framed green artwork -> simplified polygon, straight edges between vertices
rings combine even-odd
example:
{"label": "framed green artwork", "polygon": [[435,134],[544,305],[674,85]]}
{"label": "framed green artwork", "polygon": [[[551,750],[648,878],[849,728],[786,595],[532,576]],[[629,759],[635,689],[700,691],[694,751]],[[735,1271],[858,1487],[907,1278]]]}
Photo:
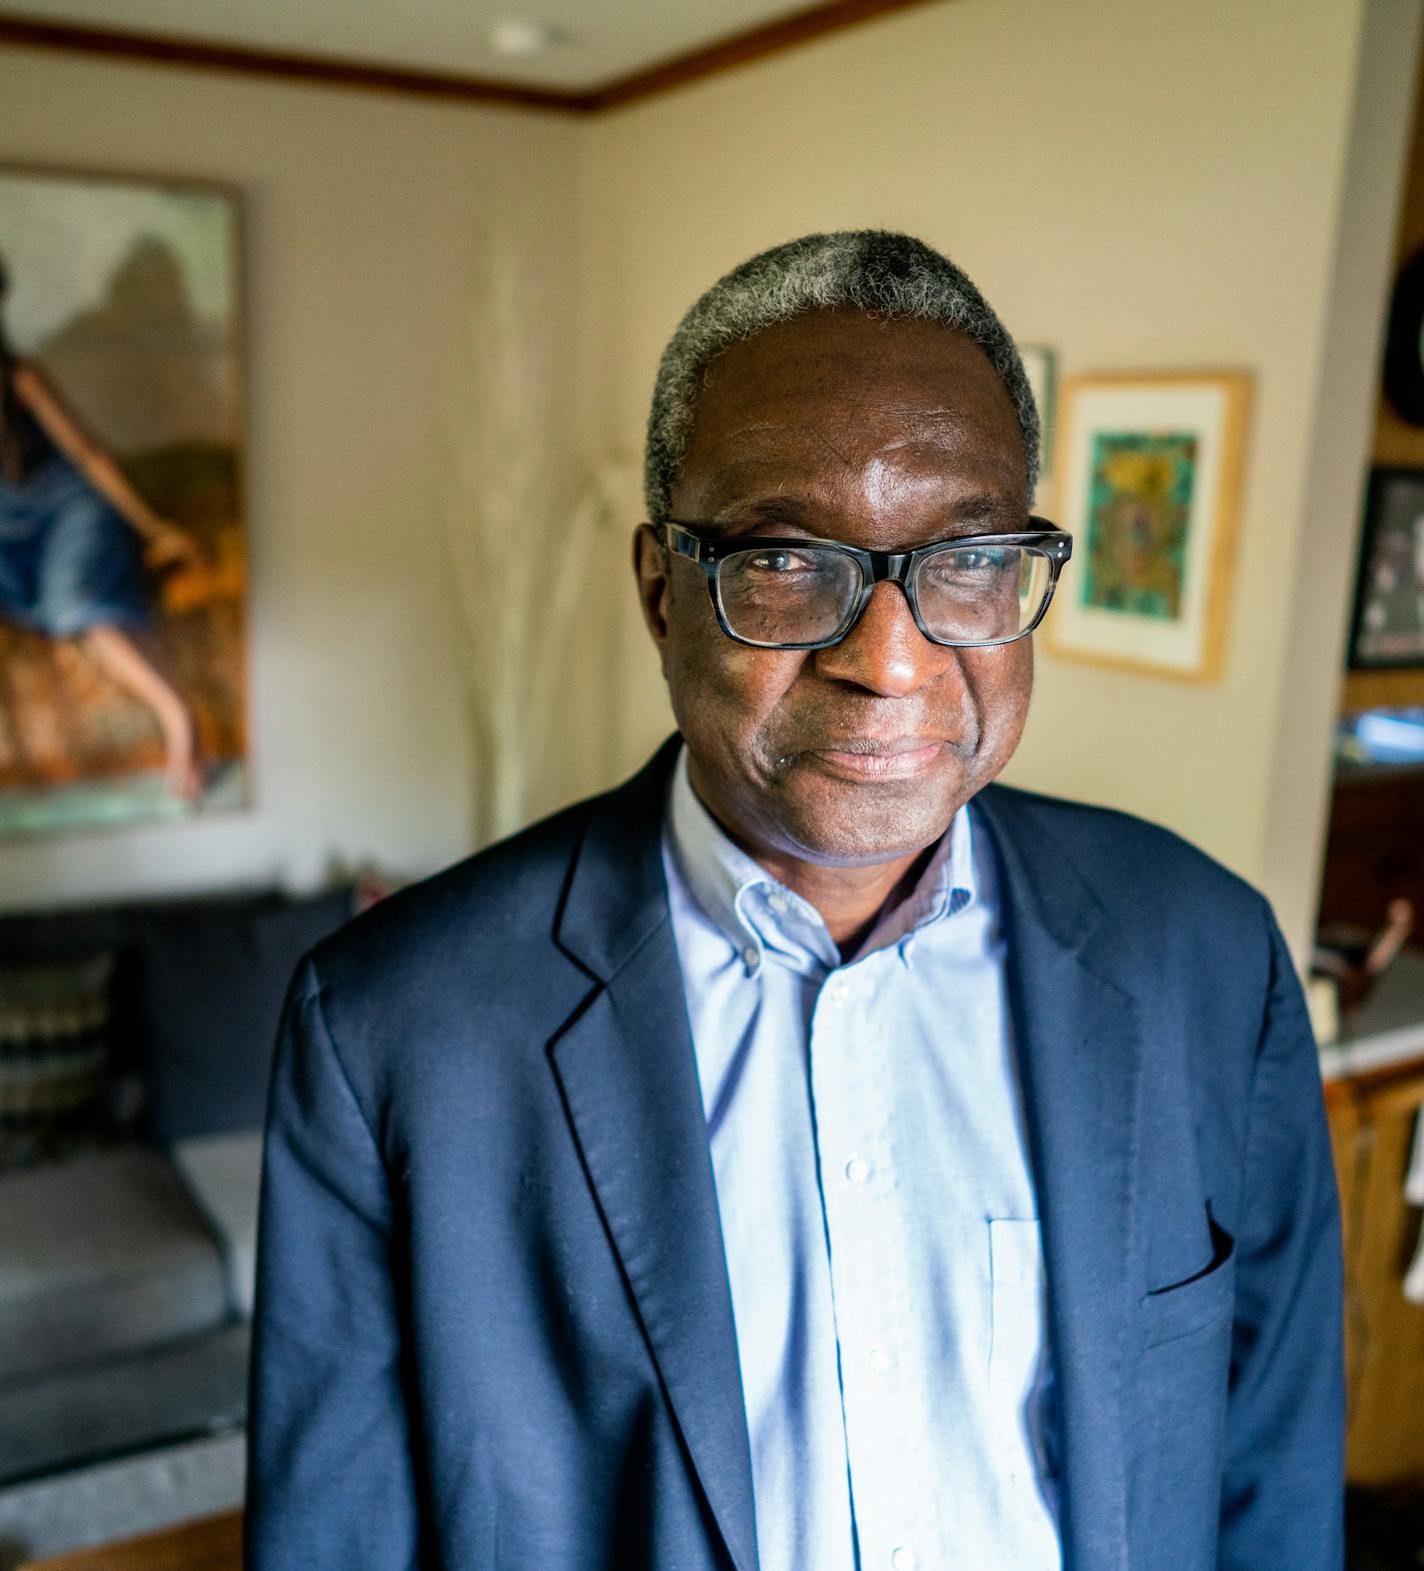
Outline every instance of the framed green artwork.
{"label": "framed green artwork", "polygon": [[1055,655],[1203,682],[1221,675],[1252,378],[1245,372],[1085,375],[1064,380],[1059,395],[1054,521],[1075,536],[1074,558],[1046,625],[1048,649]]}

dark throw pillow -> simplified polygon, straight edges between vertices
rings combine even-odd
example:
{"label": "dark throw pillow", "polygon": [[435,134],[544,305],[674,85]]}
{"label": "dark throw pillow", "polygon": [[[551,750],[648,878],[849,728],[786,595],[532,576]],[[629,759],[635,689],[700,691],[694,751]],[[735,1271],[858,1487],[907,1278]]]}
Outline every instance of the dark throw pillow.
{"label": "dark throw pillow", "polygon": [[109,993],[116,958],[108,952],[62,961],[9,961],[0,966],[0,1168],[29,1165],[45,1158],[61,1156],[101,1138],[106,1126],[111,999]]}

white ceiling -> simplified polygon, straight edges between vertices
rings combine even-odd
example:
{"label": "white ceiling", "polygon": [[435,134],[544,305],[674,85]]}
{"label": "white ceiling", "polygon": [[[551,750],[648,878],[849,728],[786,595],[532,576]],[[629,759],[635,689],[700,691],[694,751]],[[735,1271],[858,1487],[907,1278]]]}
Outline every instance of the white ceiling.
{"label": "white ceiling", "polygon": [[[160,34],[202,41],[584,90],[803,8],[806,0],[5,0],[0,10],[44,20]],[[504,58],[491,49],[486,38],[492,24],[505,19],[533,20],[557,30],[564,42],[534,58]]]}

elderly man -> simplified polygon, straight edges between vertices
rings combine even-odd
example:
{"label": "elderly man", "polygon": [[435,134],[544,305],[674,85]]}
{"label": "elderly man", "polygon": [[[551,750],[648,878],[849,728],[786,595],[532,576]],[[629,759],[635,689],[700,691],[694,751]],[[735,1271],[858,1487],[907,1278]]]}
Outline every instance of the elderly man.
{"label": "elderly man", "polygon": [[637,583],[681,733],[633,781],[394,897],[312,951],[293,980],[275,1069],[263,1201],[247,1544],[257,1571],[728,1571],[1325,1571],[1340,1564],[1342,1415],[1336,1202],[1312,1041],[1286,950],[1263,899],[1170,834],[1130,819],[991,785],[1017,745],[1031,693],[1031,638],[1069,554],[1069,539],[1030,514],[1038,420],[1013,343],[967,277],[917,240],[872,232],[809,237],[756,257],[695,304],[666,350],[653,399]]}

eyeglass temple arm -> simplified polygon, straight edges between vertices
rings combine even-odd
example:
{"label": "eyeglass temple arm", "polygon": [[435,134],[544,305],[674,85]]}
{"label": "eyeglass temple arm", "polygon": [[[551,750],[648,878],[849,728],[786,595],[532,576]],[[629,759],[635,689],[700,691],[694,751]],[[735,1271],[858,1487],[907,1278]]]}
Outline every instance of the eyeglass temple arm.
{"label": "eyeglass temple arm", "polygon": [[654,526],[656,532],[661,536],[664,546],[673,554],[682,556],[705,566],[703,551],[704,542],[694,535],[672,522],[666,521]]}

